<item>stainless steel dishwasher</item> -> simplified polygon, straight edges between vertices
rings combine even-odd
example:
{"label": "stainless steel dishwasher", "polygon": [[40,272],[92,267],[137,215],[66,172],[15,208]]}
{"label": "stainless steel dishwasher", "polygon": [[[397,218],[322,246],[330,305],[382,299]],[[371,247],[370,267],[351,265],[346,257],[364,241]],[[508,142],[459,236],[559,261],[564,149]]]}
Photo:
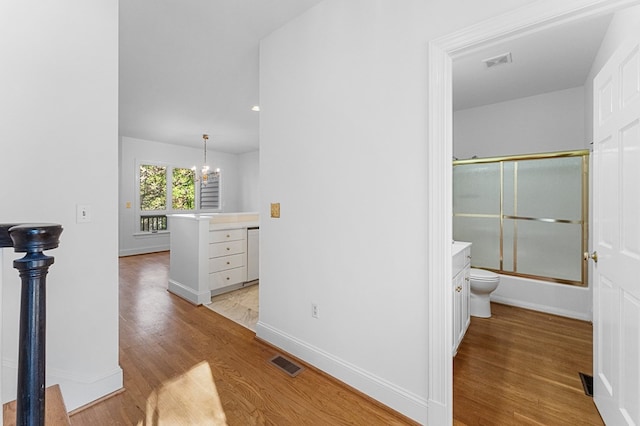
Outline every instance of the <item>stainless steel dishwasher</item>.
{"label": "stainless steel dishwasher", "polygon": [[259,279],[259,227],[248,227],[247,230],[247,281],[254,281]]}

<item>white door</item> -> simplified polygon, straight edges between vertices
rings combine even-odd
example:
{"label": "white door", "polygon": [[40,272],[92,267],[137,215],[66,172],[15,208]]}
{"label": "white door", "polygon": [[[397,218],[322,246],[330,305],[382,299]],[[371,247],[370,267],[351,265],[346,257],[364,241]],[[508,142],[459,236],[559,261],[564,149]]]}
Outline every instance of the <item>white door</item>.
{"label": "white door", "polygon": [[601,415],[607,425],[640,425],[640,48],[640,42],[636,40],[620,47],[594,80],[594,135],[593,174],[594,216],[593,248],[597,254],[594,258],[593,278],[594,290],[593,296],[594,330],[593,352],[594,360],[594,400]]}

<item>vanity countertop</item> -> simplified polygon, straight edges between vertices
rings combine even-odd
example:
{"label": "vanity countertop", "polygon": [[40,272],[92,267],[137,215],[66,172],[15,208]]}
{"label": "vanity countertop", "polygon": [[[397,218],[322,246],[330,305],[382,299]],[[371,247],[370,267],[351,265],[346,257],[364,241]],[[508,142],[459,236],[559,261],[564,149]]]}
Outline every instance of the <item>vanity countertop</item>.
{"label": "vanity countertop", "polygon": [[470,242],[466,242],[454,241],[452,245],[452,257],[454,257],[459,253],[470,246],[471,244]]}

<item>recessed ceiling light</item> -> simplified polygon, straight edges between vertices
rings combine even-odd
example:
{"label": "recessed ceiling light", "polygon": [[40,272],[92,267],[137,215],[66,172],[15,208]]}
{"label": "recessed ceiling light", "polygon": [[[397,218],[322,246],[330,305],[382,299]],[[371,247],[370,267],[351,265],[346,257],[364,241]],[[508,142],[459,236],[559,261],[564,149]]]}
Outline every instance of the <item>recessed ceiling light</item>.
{"label": "recessed ceiling light", "polygon": [[260,111],[260,107],[257,105],[253,105],[255,106],[252,106],[251,110],[254,111],[258,112]]}

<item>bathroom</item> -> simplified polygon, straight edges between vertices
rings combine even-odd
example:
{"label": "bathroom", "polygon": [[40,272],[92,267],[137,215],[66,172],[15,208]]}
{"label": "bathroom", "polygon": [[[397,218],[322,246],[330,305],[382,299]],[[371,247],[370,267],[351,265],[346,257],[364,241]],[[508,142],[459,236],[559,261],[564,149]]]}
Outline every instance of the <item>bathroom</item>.
{"label": "bathroom", "polygon": [[[567,24],[568,28],[555,28],[456,57],[453,66],[453,150],[454,160],[453,183],[453,235],[455,240],[472,242],[470,266],[499,272],[499,285],[491,294],[491,301],[587,321],[591,321],[591,292],[588,285],[587,263],[582,261],[582,253],[588,249],[588,178],[591,129],[590,84],[598,67],[592,67],[612,16],[603,16],[586,23]],[[572,49],[579,39],[581,56],[569,55],[561,48]],[[553,57],[540,46],[555,45],[556,51]],[[550,245],[544,246],[543,235],[547,235]],[[547,73],[562,75],[563,79],[550,77]],[[541,66],[548,59],[553,66]]]}

